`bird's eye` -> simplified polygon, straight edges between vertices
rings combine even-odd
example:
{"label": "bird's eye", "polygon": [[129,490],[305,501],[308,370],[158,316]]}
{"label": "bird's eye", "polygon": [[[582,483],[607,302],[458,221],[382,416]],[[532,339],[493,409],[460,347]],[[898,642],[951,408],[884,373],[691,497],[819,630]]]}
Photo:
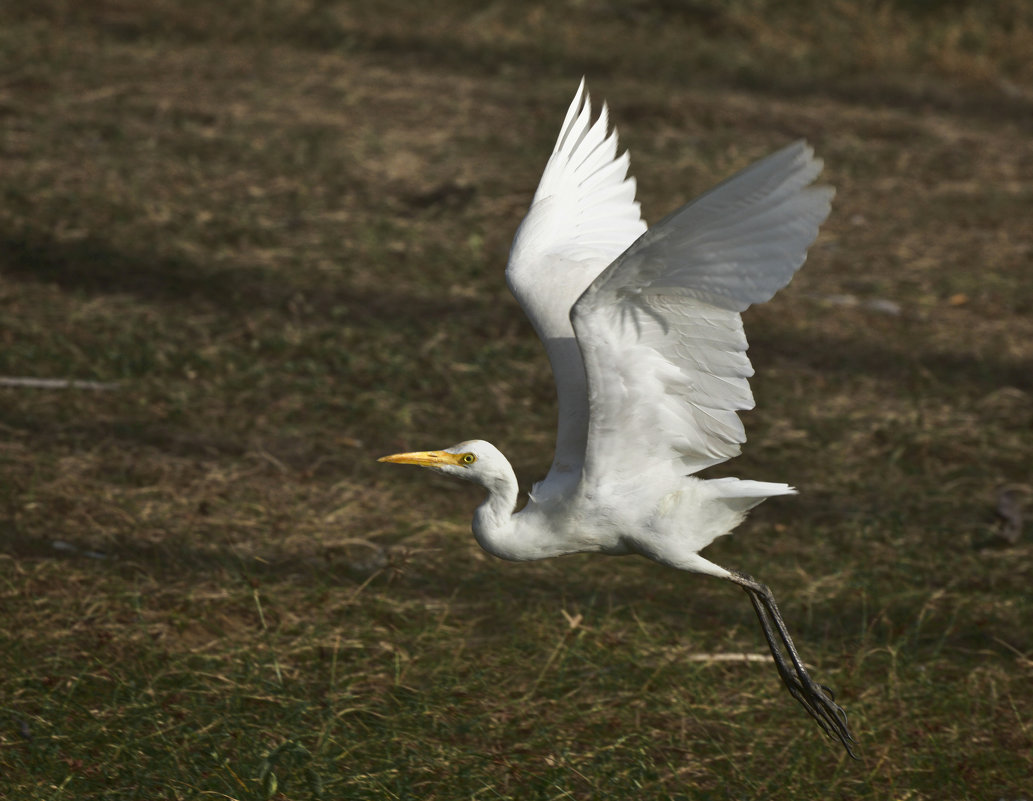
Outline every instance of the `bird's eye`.
{"label": "bird's eye", "polygon": [[461,455],[460,460],[464,465],[469,465],[474,463],[477,458],[474,454],[470,453],[465,453]]}

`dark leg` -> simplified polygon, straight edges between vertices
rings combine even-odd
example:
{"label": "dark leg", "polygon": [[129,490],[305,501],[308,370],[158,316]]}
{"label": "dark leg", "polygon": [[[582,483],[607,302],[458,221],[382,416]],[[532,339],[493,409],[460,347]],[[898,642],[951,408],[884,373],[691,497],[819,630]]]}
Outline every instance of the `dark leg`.
{"label": "dark leg", "polygon": [[835,703],[831,690],[813,681],[807,672],[786,627],[770,589],[744,573],[732,572],[731,580],[742,586],[749,596],[759,620],[781,679],[791,694],[817,722],[829,737],[836,738],[842,743],[850,757],[857,759],[852,747],[853,738],[849,730],[845,711]]}

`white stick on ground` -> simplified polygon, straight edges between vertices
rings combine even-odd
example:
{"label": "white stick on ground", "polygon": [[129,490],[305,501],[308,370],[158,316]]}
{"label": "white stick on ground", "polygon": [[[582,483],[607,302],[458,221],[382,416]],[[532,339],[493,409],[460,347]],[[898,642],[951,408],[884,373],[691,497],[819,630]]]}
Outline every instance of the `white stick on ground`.
{"label": "white stick on ground", "polygon": [[0,377],[0,387],[19,387],[49,389],[81,389],[101,391],[107,391],[117,389],[119,385],[114,382],[103,382],[87,380],[43,378],[23,377]]}

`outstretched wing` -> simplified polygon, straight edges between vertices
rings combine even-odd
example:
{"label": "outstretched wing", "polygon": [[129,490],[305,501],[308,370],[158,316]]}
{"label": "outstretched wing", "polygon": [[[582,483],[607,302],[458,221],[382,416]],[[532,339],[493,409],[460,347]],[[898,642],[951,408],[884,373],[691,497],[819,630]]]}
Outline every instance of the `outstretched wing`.
{"label": "outstretched wing", "polygon": [[570,314],[587,371],[590,417],[583,476],[589,487],[629,476],[645,476],[654,471],[692,473],[737,455],[746,434],[736,412],[754,406],[748,379],[753,374],[739,312],[769,298],[792,279],[829,212],[833,189],[809,186],[823,167],[807,144],[800,141],[752,165],[659,222],[601,273],[576,303]]}
{"label": "outstretched wing", "polygon": [[569,317],[573,304],[600,272],[646,230],[635,196],[635,180],[627,175],[629,160],[627,152],[617,156],[617,132],[609,132],[607,108],[603,105],[598,119],[592,124],[590,102],[583,79],[569,108],[529,210],[515,235],[506,271],[506,280],[546,347],[557,386],[559,409],[556,455],[550,476],[559,471],[579,476],[587,436],[588,410],[584,369]]}

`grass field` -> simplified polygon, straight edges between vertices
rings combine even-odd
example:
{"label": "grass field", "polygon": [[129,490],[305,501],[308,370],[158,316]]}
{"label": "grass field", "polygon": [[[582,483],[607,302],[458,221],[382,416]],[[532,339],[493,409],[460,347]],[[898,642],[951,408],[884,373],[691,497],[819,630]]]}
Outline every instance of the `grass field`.
{"label": "grass field", "polygon": [[[14,799],[852,799],[1020,801],[1033,796],[1033,533],[1005,543],[994,512],[1001,487],[1014,485],[1033,515],[1033,13],[1028,2],[590,1],[551,3],[402,2],[41,0],[0,9],[0,376],[114,382],[112,389],[0,387],[0,797]],[[505,450],[527,488],[550,464],[554,422],[553,384],[540,345],[502,282],[507,251],[581,74],[621,128],[647,220],[654,220],[743,165],[801,136],[814,144],[838,193],[832,214],[799,277],[771,303],[746,313],[758,408],[745,416],[750,443],[724,474],[795,484],[799,497],[771,501],[706,554],[770,584],[806,658],[850,714],[861,761],[847,760],[783,690],[770,663],[708,660],[707,655],[765,652],[748,600],[733,586],[631,559],[575,558],[508,565],[479,552],[468,529],[478,490],[374,461],[378,455],[484,437]]]}

